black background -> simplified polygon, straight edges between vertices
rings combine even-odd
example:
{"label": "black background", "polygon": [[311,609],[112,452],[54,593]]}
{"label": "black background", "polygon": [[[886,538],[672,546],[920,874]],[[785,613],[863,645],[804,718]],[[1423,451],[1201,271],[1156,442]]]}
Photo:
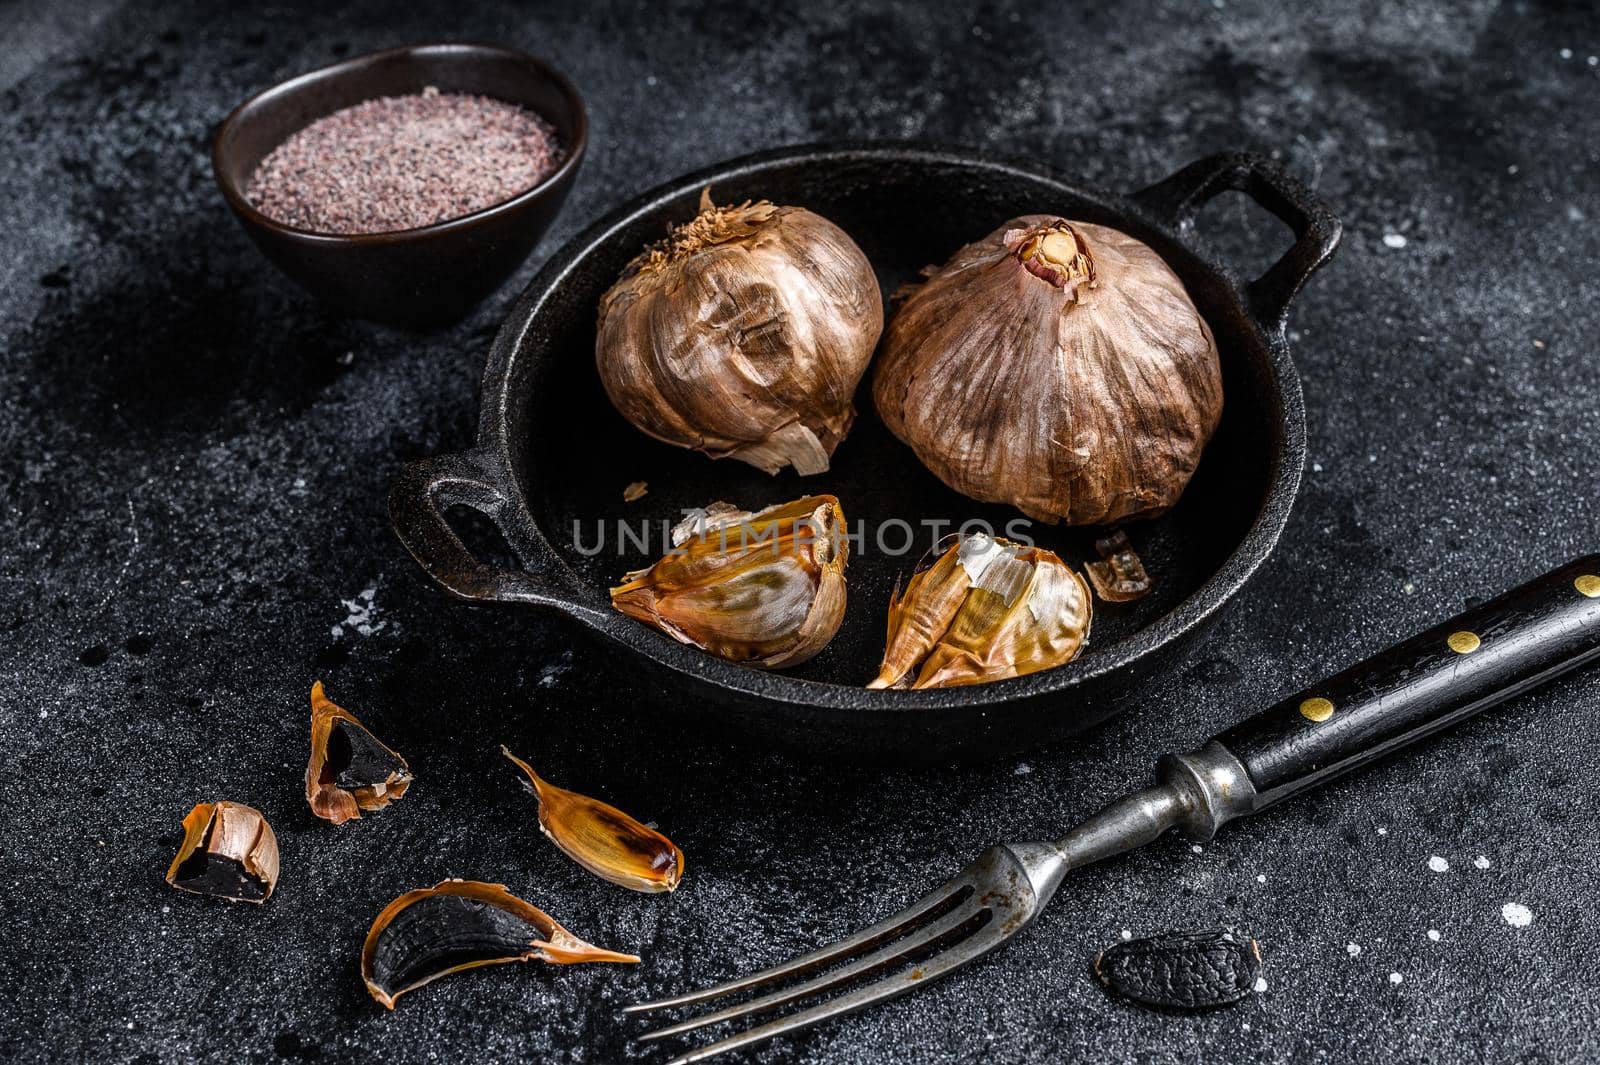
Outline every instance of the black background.
{"label": "black background", "polygon": [[[1512,3],[1359,5],[1299,16],[1277,2],[777,8],[668,5],[62,4],[25,0],[0,9],[0,678],[0,1055],[17,1060],[658,1061],[664,1053],[630,1048],[618,1005],[779,960],[894,910],[994,841],[1050,835],[1147,774],[1160,751],[1188,747],[1254,708],[1597,543],[1600,67],[1600,23],[1592,13]],[[1184,674],[1152,688],[1123,716],[1069,745],[974,769],[891,773],[809,765],[680,728],[671,705],[563,623],[452,606],[423,581],[388,531],[384,497],[400,463],[470,442],[480,360],[507,304],[547,253],[603,210],[677,173],[758,148],[837,137],[945,140],[1127,190],[1218,149],[1266,152],[1312,183],[1346,223],[1344,247],[1298,302],[1291,325],[1309,408],[1312,467],[1282,547]],[[1595,676],[1576,675],[1355,778],[1231,830],[1198,853],[1176,837],[1069,883],[1049,913],[1001,955],[919,995],[749,1056],[754,1061],[1567,1061],[1600,1058],[1600,922],[1595,905]],[[589,99],[594,140],[570,206],[516,281],[453,329],[413,336],[331,317],[265,265],[227,213],[208,173],[207,132],[245,94],[349,53],[437,38],[498,40],[550,58]],[[451,875],[503,881],[591,940],[646,956],[639,968],[515,966],[469,974],[414,994],[388,1015],[364,995],[355,964],[367,922],[397,892]],[[1120,935],[1230,923],[1262,940],[1269,989],[1239,1007],[1199,1017],[1152,1014],[1106,998],[1087,973],[1093,953]],[[641,897],[592,879],[543,841],[499,742],[532,756],[546,776],[658,822],[688,853],[686,884],[672,897]],[[312,820],[301,796],[309,683],[315,676],[412,761],[419,783],[395,809],[336,831]],[[161,879],[193,802],[226,797],[260,806],[282,838],[283,879],[266,907],[232,907],[170,891]],[[1240,197],[1224,197],[1201,216],[1201,236],[1246,273],[1271,259],[1287,236]],[[1501,919],[1508,900],[1535,914],[1520,930]]]}

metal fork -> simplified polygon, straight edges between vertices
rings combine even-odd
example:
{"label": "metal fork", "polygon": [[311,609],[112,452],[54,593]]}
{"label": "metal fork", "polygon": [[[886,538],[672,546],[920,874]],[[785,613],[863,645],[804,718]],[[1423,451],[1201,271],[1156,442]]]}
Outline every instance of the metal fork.
{"label": "metal fork", "polygon": [[[1030,923],[1049,902],[1067,872],[1149,843],[1172,827],[1206,841],[1223,825],[1335,777],[1600,656],[1600,554],[1569,564],[1388,650],[1229,729],[1194,753],[1165,756],[1158,765],[1158,783],[1115,801],[1055,842],[993,846],[961,873],[908,908],[840,942],[755,974],[683,995],[625,1008],[631,1014],[699,1004],[816,973],[796,984],[641,1035],[650,1041],[748,1017],[833,991],[834,997],[678,1056],[669,1065],[694,1062],[805,1028],[915,990],[992,951]],[[889,976],[848,989],[844,986],[890,970]]]}

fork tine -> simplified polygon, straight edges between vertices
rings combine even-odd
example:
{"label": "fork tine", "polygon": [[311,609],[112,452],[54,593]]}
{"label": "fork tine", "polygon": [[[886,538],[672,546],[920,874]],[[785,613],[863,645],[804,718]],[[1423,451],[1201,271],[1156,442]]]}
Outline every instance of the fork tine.
{"label": "fork tine", "polygon": [[851,956],[861,950],[871,948],[903,932],[930,913],[951,902],[960,891],[972,892],[973,888],[969,874],[965,872],[929,893],[905,909],[847,938],[774,967],[678,996],[624,1007],[623,1014],[631,1014],[695,1004],[811,971],[836,960]]}
{"label": "fork tine", "polygon": [[985,911],[985,907],[969,897],[965,903],[936,921],[918,929],[911,935],[896,939],[843,968],[822,974],[809,980],[727,1008],[698,1016],[639,1036],[639,1040],[654,1040],[691,1031],[712,1024],[733,1020],[802,999],[888,967],[911,953],[936,943]]}
{"label": "fork tine", "polygon": [[923,963],[910,966],[889,977],[808,1008],[690,1051],[672,1060],[668,1065],[687,1065],[736,1049],[756,1044],[777,1036],[801,1030],[910,992],[987,953],[1006,940],[1015,928],[995,919],[972,935]]}

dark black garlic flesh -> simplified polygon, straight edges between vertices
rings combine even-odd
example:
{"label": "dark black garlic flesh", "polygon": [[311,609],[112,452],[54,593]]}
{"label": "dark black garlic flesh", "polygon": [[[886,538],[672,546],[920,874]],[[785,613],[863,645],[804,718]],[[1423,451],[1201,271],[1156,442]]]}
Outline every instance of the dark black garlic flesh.
{"label": "dark black garlic flesh", "polygon": [[243,902],[263,903],[271,894],[279,874],[279,851],[276,835],[260,812],[244,804],[224,801],[197,804],[183,820],[184,839],[165,877],[170,886],[189,892]]}
{"label": "dark black garlic flesh", "polygon": [[1218,1007],[1238,1002],[1255,990],[1264,968],[1257,941],[1227,930],[1183,933],[1172,933],[1117,943],[1099,954],[1094,961],[1094,973],[1107,988],[1134,1001],[1161,1008],[1194,1010]]}
{"label": "dark black garlic flesh", "polygon": [[405,759],[376,738],[355,716],[327,698],[319,680],[311,688],[311,751],[305,777],[306,798],[315,815],[336,825],[360,817],[362,812],[378,810],[403,797],[413,778]]}
{"label": "dark black garlic flesh", "polygon": [[639,957],[598,948],[577,938],[541,910],[509,893],[504,885],[448,879],[431,888],[409,891],[391,902],[374,920],[363,946],[360,971],[372,998],[391,1010],[399,996],[442,977],[476,967],[537,959],[555,964],[594,962],[638,963]]}

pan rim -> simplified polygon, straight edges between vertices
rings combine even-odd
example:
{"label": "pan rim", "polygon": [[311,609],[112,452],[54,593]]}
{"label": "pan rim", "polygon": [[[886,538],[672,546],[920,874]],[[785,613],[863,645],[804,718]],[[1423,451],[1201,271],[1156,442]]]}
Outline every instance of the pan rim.
{"label": "pan rim", "polygon": [[[1253,310],[1237,273],[1198,248],[1129,198],[1069,179],[1046,168],[994,159],[954,146],[912,142],[833,141],[768,149],[705,167],[654,187],[609,212],[566,242],[547,262],[514,302],[491,346],[482,379],[476,448],[502,473],[505,490],[544,557],[529,571],[552,571],[563,589],[580,588],[598,593],[589,603],[552,588],[549,604],[655,664],[727,694],[847,713],[915,713],[933,709],[978,711],[1058,693],[1132,672],[1140,664],[1192,635],[1235,598],[1276,549],[1300,488],[1306,439],[1304,403],[1300,379],[1281,328],[1267,328]],[[518,358],[540,358],[533,328],[568,278],[610,237],[684,192],[804,160],[915,163],[973,169],[1049,185],[1076,199],[1091,201],[1160,235],[1226,284],[1264,353],[1283,438],[1267,472],[1267,494],[1248,529],[1215,572],[1173,608],[1139,630],[1062,667],[983,685],[918,691],[879,690],[770,672],[726,662],[680,643],[609,608],[605,596],[566,562],[534,516],[511,456],[512,382]]]}

